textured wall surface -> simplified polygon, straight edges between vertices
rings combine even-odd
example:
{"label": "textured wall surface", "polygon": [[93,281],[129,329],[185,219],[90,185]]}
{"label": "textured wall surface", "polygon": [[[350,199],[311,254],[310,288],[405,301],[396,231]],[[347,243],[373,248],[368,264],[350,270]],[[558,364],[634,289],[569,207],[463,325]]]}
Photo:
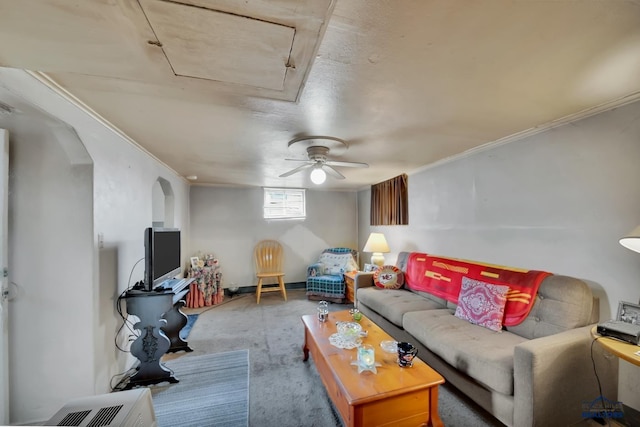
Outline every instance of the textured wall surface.
{"label": "textured wall surface", "polygon": [[256,285],[255,272],[253,262],[253,248],[258,241],[264,239],[275,239],[280,241],[284,248],[284,258],[285,282],[304,282],[306,278],[306,267],[316,261],[322,250],[329,247],[343,246],[357,249],[357,233],[356,192],[306,191],[306,218],[298,220],[263,220],[263,190],[259,188],[250,189],[192,186],[190,199],[191,225],[190,245],[193,254],[211,252],[220,260],[224,287]]}

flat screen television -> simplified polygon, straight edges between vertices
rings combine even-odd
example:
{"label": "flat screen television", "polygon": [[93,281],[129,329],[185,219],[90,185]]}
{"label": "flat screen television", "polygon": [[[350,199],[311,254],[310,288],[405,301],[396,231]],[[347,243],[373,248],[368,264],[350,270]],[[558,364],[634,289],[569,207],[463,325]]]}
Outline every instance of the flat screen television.
{"label": "flat screen television", "polygon": [[165,280],[173,278],[181,272],[181,241],[179,229],[157,228],[148,227],[145,231],[144,237],[145,253],[145,265],[144,290],[151,291]]}

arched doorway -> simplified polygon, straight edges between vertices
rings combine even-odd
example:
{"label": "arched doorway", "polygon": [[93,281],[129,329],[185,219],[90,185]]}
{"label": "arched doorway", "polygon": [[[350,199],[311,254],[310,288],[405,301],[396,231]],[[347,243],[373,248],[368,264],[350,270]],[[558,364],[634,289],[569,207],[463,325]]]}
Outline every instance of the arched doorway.
{"label": "arched doorway", "polygon": [[158,177],[153,186],[152,195],[152,227],[174,228],[174,193],[170,182],[163,178]]}

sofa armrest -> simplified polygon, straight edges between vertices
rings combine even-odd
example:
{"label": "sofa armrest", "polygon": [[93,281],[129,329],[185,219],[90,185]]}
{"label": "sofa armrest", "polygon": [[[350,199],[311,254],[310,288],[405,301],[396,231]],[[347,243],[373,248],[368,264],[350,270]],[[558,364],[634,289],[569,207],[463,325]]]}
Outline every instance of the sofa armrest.
{"label": "sofa armrest", "polygon": [[307,267],[307,277],[315,276],[319,276],[324,274],[324,264],[319,262],[315,262],[317,263],[312,264]]}
{"label": "sofa armrest", "polygon": [[545,337],[530,340],[515,347],[514,358],[514,425],[527,426],[572,425],[582,420],[582,404],[599,399],[600,392],[591,356],[593,350],[593,357],[602,392],[607,399],[613,400],[617,399],[618,381],[618,362],[616,358],[604,350],[592,337],[590,332],[594,324]]}
{"label": "sofa armrest", "polygon": [[358,293],[358,289],[363,288],[369,287],[373,286],[373,272],[364,272],[358,271],[354,278],[354,305],[357,309],[358,301],[357,295]]}

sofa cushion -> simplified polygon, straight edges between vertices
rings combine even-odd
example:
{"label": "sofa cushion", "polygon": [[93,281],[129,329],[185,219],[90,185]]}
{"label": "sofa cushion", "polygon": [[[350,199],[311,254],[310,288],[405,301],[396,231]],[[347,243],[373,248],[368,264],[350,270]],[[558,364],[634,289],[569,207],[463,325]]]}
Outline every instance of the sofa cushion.
{"label": "sofa cushion", "polygon": [[514,387],[514,348],[519,344],[529,340],[508,332],[497,334],[490,330],[470,323],[456,317],[447,309],[408,312],[404,315],[402,325],[405,330],[432,352],[463,373],[473,378],[485,386],[498,392],[508,395],[513,395]]}
{"label": "sofa cushion", "polygon": [[373,275],[373,281],[376,286],[383,289],[400,289],[404,283],[404,276],[402,271],[398,268],[394,266],[390,265],[385,265],[375,271]]}
{"label": "sofa cushion", "polygon": [[466,320],[473,324],[485,327],[491,330],[498,331],[502,331],[502,320],[504,316],[504,310],[506,302],[506,295],[509,289],[508,286],[495,285],[463,277],[460,292],[458,299],[458,305],[455,312],[455,316],[461,319]]}
{"label": "sofa cushion", "polygon": [[359,288],[357,291],[357,299],[359,304],[363,304],[397,326],[402,327],[404,314],[411,311],[440,309],[445,307],[443,305],[412,292],[401,289],[397,290],[391,289],[381,289],[374,286],[372,287]]}
{"label": "sofa cushion", "polygon": [[507,327],[507,330],[526,338],[532,339],[551,335],[593,323],[592,315],[593,299],[592,291],[584,281],[571,277],[559,275],[553,275],[546,278],[541,284],[536,297],[534,305],[526,319],[518,325]]}

